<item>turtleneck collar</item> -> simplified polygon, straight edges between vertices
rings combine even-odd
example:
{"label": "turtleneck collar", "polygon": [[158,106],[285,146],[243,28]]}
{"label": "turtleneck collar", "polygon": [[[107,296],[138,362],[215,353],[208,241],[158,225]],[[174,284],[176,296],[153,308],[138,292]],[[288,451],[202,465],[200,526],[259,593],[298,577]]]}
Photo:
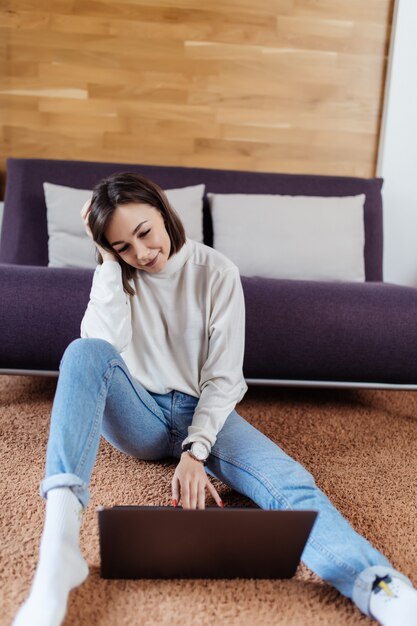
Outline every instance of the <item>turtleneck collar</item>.
{"label": "turtleneck collar", "polygon": [[157,279],[167,278],[178,272],[183,266],[192,253],[191,241],[186,237],[186,241],[179,251],[169,258],[164,268],[156,273],[147,272],[143,270],[139,270],[141,277],[152,280]]}

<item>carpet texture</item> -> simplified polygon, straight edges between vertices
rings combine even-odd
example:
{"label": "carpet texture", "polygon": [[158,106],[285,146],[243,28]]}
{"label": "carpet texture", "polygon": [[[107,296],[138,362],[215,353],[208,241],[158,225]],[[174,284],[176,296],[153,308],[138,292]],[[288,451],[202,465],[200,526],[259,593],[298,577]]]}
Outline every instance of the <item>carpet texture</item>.
{"label": "carpet texture", "polygon": [[[417,394],[410,392],[355,390],[305,390],[259,387],[251,387],[237,408],[238,412],[312,472],[318,485],[358,531],[363,534],[417,585],[417,521],[416,510],[417,442]],[[361,614],[355,606],[329,585],[320,580],[302,564],[292,580],[177,580],[107,581],[100,578],[98,537],[95,510],[98,505],[110,506],[117,504],[171,505],[170,483],[177,461],[146,462],[125,456],[102,439],[91,483],[91,502],[85,513],[81,533],[81,548],[91,570],[85,583],[71,592],[65,626],[180,625],[230,625],[335,626],[376,623]],[[51,407],[57,379],[20,376],[0,376],[0,396],[1,536],[0,624],[9,624],[28,591],[35,570],[46,505],[37,493],[43,473]],[[226,506],[252,506],[251,501],[222,483],[212,479]],[[207,495],[206,505],[214,505],[212,498]]]}

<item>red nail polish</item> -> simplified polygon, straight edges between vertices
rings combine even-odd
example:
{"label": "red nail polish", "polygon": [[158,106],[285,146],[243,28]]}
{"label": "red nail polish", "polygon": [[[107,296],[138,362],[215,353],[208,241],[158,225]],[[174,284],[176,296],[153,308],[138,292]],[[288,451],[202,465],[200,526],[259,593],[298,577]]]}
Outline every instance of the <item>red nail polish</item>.
{"label": "red nail polish", "polygon": [[224,507],[224,505],[222,500],[220,500],[220,505],[223,509]]}
{"label": "red nail polish", "polygon": [[172,499],[172,506],[177,507],[177,501],[176,499]]}

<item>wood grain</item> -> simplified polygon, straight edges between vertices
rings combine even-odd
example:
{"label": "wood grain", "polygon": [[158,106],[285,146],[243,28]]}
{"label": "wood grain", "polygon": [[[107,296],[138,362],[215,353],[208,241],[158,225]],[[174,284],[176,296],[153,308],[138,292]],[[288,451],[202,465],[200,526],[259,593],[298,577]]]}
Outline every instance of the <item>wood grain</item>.
{"label": "wood grain", "polygon": [[393,6],[393,0],[262,0],[213,0],[205,6],[195,0],[53,0],[1,0],[0,5],[0,85],[1,145],[0,172],[4,181],[6,157],[33,157],[165,164],[262,171],[374,176]]}

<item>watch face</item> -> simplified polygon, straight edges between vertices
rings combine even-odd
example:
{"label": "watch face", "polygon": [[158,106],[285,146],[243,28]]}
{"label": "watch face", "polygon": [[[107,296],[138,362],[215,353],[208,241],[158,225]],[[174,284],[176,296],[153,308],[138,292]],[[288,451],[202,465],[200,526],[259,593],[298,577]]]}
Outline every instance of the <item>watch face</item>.
{"label": "watch face", "polygon": [[193,454],[197,458],[200,460],[205,460],[208,456],[207,452],[207,448],[203,443],[199,442],[194,442],[192,445],[191,450]]}

